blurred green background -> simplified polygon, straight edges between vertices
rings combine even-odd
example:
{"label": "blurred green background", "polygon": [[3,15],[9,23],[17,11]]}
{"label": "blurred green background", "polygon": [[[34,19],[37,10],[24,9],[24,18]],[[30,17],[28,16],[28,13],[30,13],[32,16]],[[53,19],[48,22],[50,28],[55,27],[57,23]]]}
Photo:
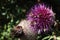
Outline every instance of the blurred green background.
{"label": "blurred green background", "polygon": [[[52,6],[53,11],[56,13],[56,19],[60,20],[60,0],[0,0],[0,40],[17,40],[17,38],[12,38],[10,34],[11,33],[11,30],[13,28],[14,25],[17,25],[21,19],[24,19],[26,17],[26,14],[27,12],[34,5],[38,3],[44,3],[48,5],[51,7]],[[43,39],[43,40],[53,40],[54,32],[51,32],[51,34],[50,33],[46,35],[45,33],[44,35],[38,35],[37,40],[42,40]],[[60,38],[60,35],[58,35],[58,37],[57,37],[60,40],[59,38]],[[60,28],[60,27],[59,27]],[[58,32],[59,32],[59,31]],[[59,34],[59,33],[58,33]]]}

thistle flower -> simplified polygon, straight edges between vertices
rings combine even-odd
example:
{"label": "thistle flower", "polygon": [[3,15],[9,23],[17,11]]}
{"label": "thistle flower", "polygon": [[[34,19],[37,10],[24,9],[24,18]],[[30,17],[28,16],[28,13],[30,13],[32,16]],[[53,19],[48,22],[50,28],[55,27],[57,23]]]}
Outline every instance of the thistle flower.
{"label": "thistle flower", "polygon": [[[23,33],[23,35],[21,36],[21,40],[36,40],[36,37],[38,33],[46,32],[46,31],[49,31],[50,28],[51,28],[51,26],[54,24],[54,20],[55,18],[54,18],[54,13],[53,13],[52,9],[47,8],[44,4],[38,4],[36,5],[29,10],[29,12],[27,13],[27,18],[23,20],[21,20],[21,22],[14,29],[14,31],[16,29],[17,31],[15,31],[16,34],[20,34],[19,36],[21,35],[21,33]],[[17,29],[18,29],[18,30]]]}
{"label": "thistle flower", "polygon": [[47,5],[41,4],[36,4],[38,5],[33,5],[35,6],[31,8],[27,14],[27,20],[31,20],[31,28],[35,30],[36,32],[37,30],[39,34],[40,33],[44,32],[49,31],[50,28],[51,30],[51,26],[54,24],[54,20],[55,18],[54,13],[51,8],[47,7],[45,6]]}

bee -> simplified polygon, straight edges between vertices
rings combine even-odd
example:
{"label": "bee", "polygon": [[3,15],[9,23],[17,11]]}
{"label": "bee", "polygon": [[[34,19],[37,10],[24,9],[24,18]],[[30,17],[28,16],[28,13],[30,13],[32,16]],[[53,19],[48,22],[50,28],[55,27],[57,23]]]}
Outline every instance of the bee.
{"label": "bee", "polygon": [[12,29],[12,33],[11,31],[12,35],[12,36],[20,38],[22,40],[36,40],[37,34],[32,31],[34,30],[30,28],[30,21],[26,20],[22,20],[18,25],[13,28]]}

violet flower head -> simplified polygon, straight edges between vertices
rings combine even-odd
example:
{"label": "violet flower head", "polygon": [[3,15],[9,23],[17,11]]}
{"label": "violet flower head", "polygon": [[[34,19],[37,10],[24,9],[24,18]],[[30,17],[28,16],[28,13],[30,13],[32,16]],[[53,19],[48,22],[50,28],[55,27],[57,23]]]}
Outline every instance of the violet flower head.
{"label": "violet flower head", "polygon": [[41,33],[42,32],[50,31],[49,30],[54,23],[55,16],[54,15],[54,11],[53,13],[52,8],[46,7],[46,5],[42,4],[37,4],[35,5],[31,8],[27,14],[27,20],[31,20],[31,28],[34,29],[36,29],[34,30]]}

